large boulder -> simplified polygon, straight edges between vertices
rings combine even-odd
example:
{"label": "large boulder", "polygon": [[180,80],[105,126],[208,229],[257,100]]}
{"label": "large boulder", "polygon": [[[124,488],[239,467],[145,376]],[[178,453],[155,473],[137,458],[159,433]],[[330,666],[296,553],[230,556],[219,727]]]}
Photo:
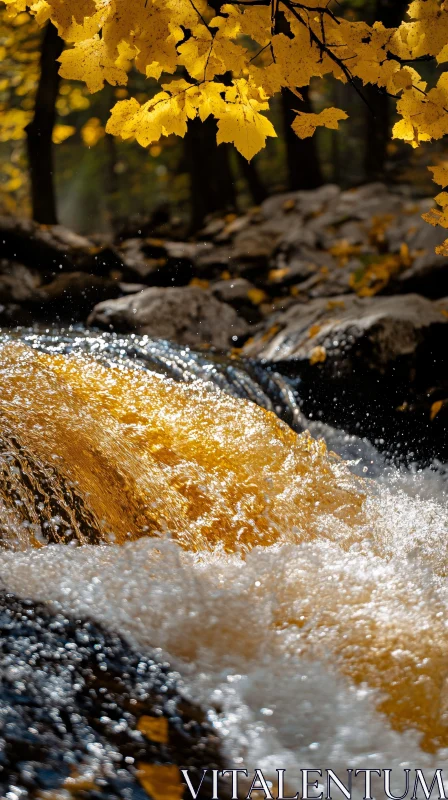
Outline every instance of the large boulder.
{"label": "large boulder", "polygon": [[36,315],[49,320],[67,321],[75,322],[84,320],[97,303],[104,300],[118,298],[123,292],[118,282],[101,276],[87,274],[83,272],[74,272],[70,273],[61,273],[52,282],[40,288],[36,302]]}
{"label": "large boulder", "polygon": [[140,280],[151,286],[186,286],[194,276],[196,259],[198,252],[198,245],[186,242],[166,241],[152,239],[132,238],[123,242],[117,250],[117,252],[123,263],[122,268],[125,279]]}
{"label": "large boulder", "polygon": [[282,313],[270,317],[266,322],[267,331],[262,329],[244,348],[244,354],[274,361],[295,360],[313,360],[316,348],[325,349],[325,357],[320,361],[341,374],[341,370],[348,373],[356,366],[355,362],[360,359],[370,368],[383,371],[394,361],[403,356],[412,358],[434,333],[443,338],[448,350],[448,320],[441,311],[439,305],[418,295],[406,295],[398,297],[382,297],[360,298],[355,295],[345,296],[328,299],[320,298],[305,304],[295,304]]}
{"label": "large boulder", "polygon": [[[90,621],[68,616],[60,611],[2,591],[0,598],[0,666],[2,677],[0,688],[0,745],[2,757],[0,776],[0,794],[2,798],[91,798],[97,800],[136,800],[159,796],[152,792],[152,782],[170,781],[172,796],[182,796],[181,777],[175,766],[189,768],[193,784],[201,786],[198,800],[212,797],[211,770],[206,770],[204,782],[200,780],[202,768],[224,768],[218,739],[207,719],[207,711],[183,697],[181,676],[166,662],[161,660],[159,650],[138,652],[119,636]],[[225,791],[222,798],[231,797]]]}
{"label": "large boulder", "polygon": [[210,291],[196,286],[168,288],[151,287],[142,292],[115,300],[102,302],[95,307],[88,320],[88,324],[108,330],[123,332],[133,332],[170,340],[185,345],[210,345],[220,349],[227,349],[248,333],[249,328],[246,322],[240,318],[231,306],[218,300]]}
{"label": "large boulder", "polygon": [[40,225],[30,220],[3,216],[0,220],[0,239],[2,243],[2,257],[12,260],[16,260],[25,265],[46,273],[58,272],[60,269],[73,270],[78,260],[86,257],[93,247],[93,242],[85,237],[79,235],[60,225],[50,226]]}
{"label": "large boulder", "polygon": [[33,315],[29,306],[38,299],[39,294],[40,276],[33,270],[17,262],[4,259],[0,260],[0,327],[30,326],[33,322]]}
{"label": "large boulder", "polygon": [[220,280],[215,282],[210,285],[210,290],[217,299],[232,306],[249,324],[257,324],[262,318],[259,308],[260,305],[265,298],[265,293],[250,282],[243,278],[232,278],[234,279]]}
{"label": "large boulder", "polygon": [[411,294],[402,296],[361,298],[352,295],[317,299],[306,304],[297,303],[283,312],[274,314],[264,322],[262,329],[243,348],[243,355],[264,359],[272,364],[275,370],[295,380],[304,412],[307,416],[321,419],[358,435],[365,435],[381,447],[395,451],[397,447],[421,460],[436,458],[448,459],[448,442],[445,429],[448,394],[448,299],[434,302],[418,295]]}
{"label": "large boulder", "polygon": [[0,304],[18,303],[17,304],[29,302],[36,298],[40,281],[39,274],[20,263],[3,259],[0,262]]}

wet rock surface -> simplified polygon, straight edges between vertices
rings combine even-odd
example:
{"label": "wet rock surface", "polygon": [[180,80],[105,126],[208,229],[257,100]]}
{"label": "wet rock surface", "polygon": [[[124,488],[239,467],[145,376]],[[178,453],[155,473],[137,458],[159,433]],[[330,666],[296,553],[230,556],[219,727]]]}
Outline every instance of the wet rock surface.
{"label": "wet rock surface", "polygon": [[[181,777],[176,767],[189,767],[193,779],[204,766],[222,768],[217,739],[206,721],[204,711],[181,697],[179,675],[154,655],[143,655],[136,652],[121,638],[88,621],[68,617],[44,606],[2,592],[0,600],[0,792],[2,797],[34,798],[48,796],[41,793],[64,790],[73,798],[142,800],[153,796],[150,786],[160,774],[164,780],[180,787]],[[205,780],[199,797],[209,797],[211,788]]]}
{"label": "wet rock surface", "polygon": [[352,296],[339,296],[328,301],[322,298],[301,306],[296,305],[274,316],[270,328],[259,332],[243,349],[244,355],[265,360],[283,374],[297,380],[303,410],[307,416],[319,418],[357,434],[362,433],[375,441],[378,446],[396,452],[399,447],[416,459],[448,458],[448,445],[446,439],[446,399],[448,395],[448,299],[434,302],[420,296],[411,294],[398,297],[359,298]]}
{"label": "wet rock surface", "polygon": [[448,300],[435,303],[414,293],[400,297],[384,297],[362,298],[354,296],[338,296],[329,301],[323,298],[314,300],[305,305],[295,305],[284,311],[272,316],[269,321],[272,326],[268,331],[263,329],[242,349],[246,355],[274,361],[306,360],[319,362],[316,348],[323,348],[322,359],[326,370],[336,377],[348,376],[363,364],[366,369],[384,372],[399,359],[406,356],[414,368],[419,357],[431,362],[431,342],[439,338],[442,352],[448,347],[448,317],[443,315],[444,306],[448,307]]}
{"label": "wet rock surface", "polygon": [[205,344],[225,350],[237,342],[240,337],[248,333],[248,326],[230,305],[221,302],[207,291],[195,286],[186,288],[150,288],[138,294],[98,304],[88,319],[88,324],[108,330],[116,329],[152,336],[157,336],[190,346]]}

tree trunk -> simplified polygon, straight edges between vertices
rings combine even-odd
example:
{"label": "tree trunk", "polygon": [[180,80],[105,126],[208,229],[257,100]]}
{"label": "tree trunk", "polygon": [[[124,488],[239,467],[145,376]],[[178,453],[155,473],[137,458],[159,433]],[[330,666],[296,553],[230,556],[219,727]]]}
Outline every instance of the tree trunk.
{"label": "tree trunk", "polygon": [[118,159],[115,137],[113,135],[106,133],[104,143],[105,143],[106,157],[105,192],[105,199],[107,218],[109,225],[114,233],[118,223],[117,204],[119,193],[119,185],[116,167]]}
{"label": "tree trunk", "polygon": [[381,93],[375,86],[369,85],[362,90],[370,107],[366,111],[365,151],[364,162],[365,177],[368,182],[373,181],[384,180],[385,172],[387,156],[387,149],[390,138],[391,122],[391,113],[389,97]]}
{"label": "tree trunk", "polygon": [[[364,161],[365,178],[369,181],[384,180],[388,144],[390,140],[392,119],[392,112],[390,99],[385,92],[381,92],[376,86],[368,85],[363,88],[363,93],[370,107],[366,109],[365,124],[366,131],[365,140],[366,147]],[[404,18],[405,12],[409,4],[407,0],[376,0],[375,7],[374,20],[381,22],[388,28],[393,28],[399,26]]]}
{"label": "tree trunk", "polygon": [[256,165],[253,160],[249,162],[246,158],[236,151],[239,167],[248,187],[250,194],[255,205],[258,206],[267,198],[268,194],[266,189],[259,175]]}
{"label": "tree trunk", "polygon": [[184,140],[186,161],[190,175],[191,211],[191,231],[197,231],[202,225],[206,216],[210,213],[232,211],[236,210],[236,196],[229,156],[229,146],[225,144],[217,145],[216,140],[217,125],[214,119],[210,118],[202,123],[198,118],[189,122],[187,133]]}
{"label": "tree trunk", "polygon": [[282,105],[286,151],[286,157],[288,173],[288,189],[292,191],[317,188],[323,182],[317,150],[315,137],[311,137],[301,140],[290,127],[296,116],[296,111],[302,111],[308,113],[312,111],[308,87],[301,87],[300,92],[303,97],[302,101],[292,92],[288,89],[282,89]]}
{"label": "tree trunk", "polygon": [[53,24],[49,22],[45,30],[42,44],[40,64],[40,77],[36,96],[34,118],[26,129],[32,200],[33,218],[36,222],[43,224],[57,224],[57,219],[54,180],[54,160],[52,136],[56,117],[56,104],[60,83],[58,59],[63,49],[63,42]]}

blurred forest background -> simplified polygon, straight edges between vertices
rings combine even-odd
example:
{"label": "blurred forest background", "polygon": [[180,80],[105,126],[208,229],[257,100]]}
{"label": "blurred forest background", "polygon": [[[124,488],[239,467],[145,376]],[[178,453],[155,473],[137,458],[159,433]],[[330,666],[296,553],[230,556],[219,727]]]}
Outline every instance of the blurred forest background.
{"label": "blurred forest background", "polygon": [[[58,221],[80,233],[114,234],[125,227],[159,223],[169,218],[182,235],[195,232],[209,213],[232,213],[256,206],[272,193],[311,188],[330,182],[346,188],[377,180],[390,184],[411,183],[417,194],[432,194],[433,187],[426,166],[435,160],[434,146],[415,150],[391,138],[395,101],[372,87],[363,87],[361,96],[354,89],[331,80],[320,80],[303,90],[303,102],[287,90],[273,102],[270,114],[279,136],[270,140],[266,149],[249,164],[230,146],[215,144],[215,122],[192,122],[185,140],[169,136],[146,150],[134,142],[122,142],[104,132],[110,109],[116,100],[132,96],[143,102],[158,91],[157,83],[131,71],[128,88],[107,87],[104,91],[90,96],[83,84],[59,79],[57,60],[64,46],[52,25],[41,31],[26,12],[9,22],[6,7],[0,7],[0,213],[31,217],[47,225]],[[313,138],[300,141],[289,127],[296,110],[320,110],[330,104],[346,109],[350,117],[337,132],[321,128]],[[345,0],[344,13],[352,18],[381,21],[387,26],[397,26],[406,15],[407,0]],[[430,63],[422,65],[429,81],[438,67]]]}

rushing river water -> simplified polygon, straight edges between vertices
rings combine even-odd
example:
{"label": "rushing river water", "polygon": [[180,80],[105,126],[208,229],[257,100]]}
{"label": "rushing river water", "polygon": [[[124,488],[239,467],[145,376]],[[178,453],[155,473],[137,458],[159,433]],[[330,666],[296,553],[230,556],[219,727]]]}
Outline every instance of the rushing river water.
{"label": "rushing river water", "polygon": [[5,337],[0,346],[0,526],[4,548],[0,553],[0,575],[4,588],[18,595],[52,603],[66,613],[91,618],[120,633],[141,650],[157,647],[182,675],[186,694],[209,709],[229,766],[261,767],[267,775],[285,767],[289,786],[300,786],[300,768],[387,768],[448,767],[448,519],[443,469],[401,472],[385,464],[372,447],[323,426],[311,428],[343,456],[328,455],[324,443],[294,432],[270,412],[197,383],[184,385],[111,356],[105,360],[77,351],[70,354]]}

